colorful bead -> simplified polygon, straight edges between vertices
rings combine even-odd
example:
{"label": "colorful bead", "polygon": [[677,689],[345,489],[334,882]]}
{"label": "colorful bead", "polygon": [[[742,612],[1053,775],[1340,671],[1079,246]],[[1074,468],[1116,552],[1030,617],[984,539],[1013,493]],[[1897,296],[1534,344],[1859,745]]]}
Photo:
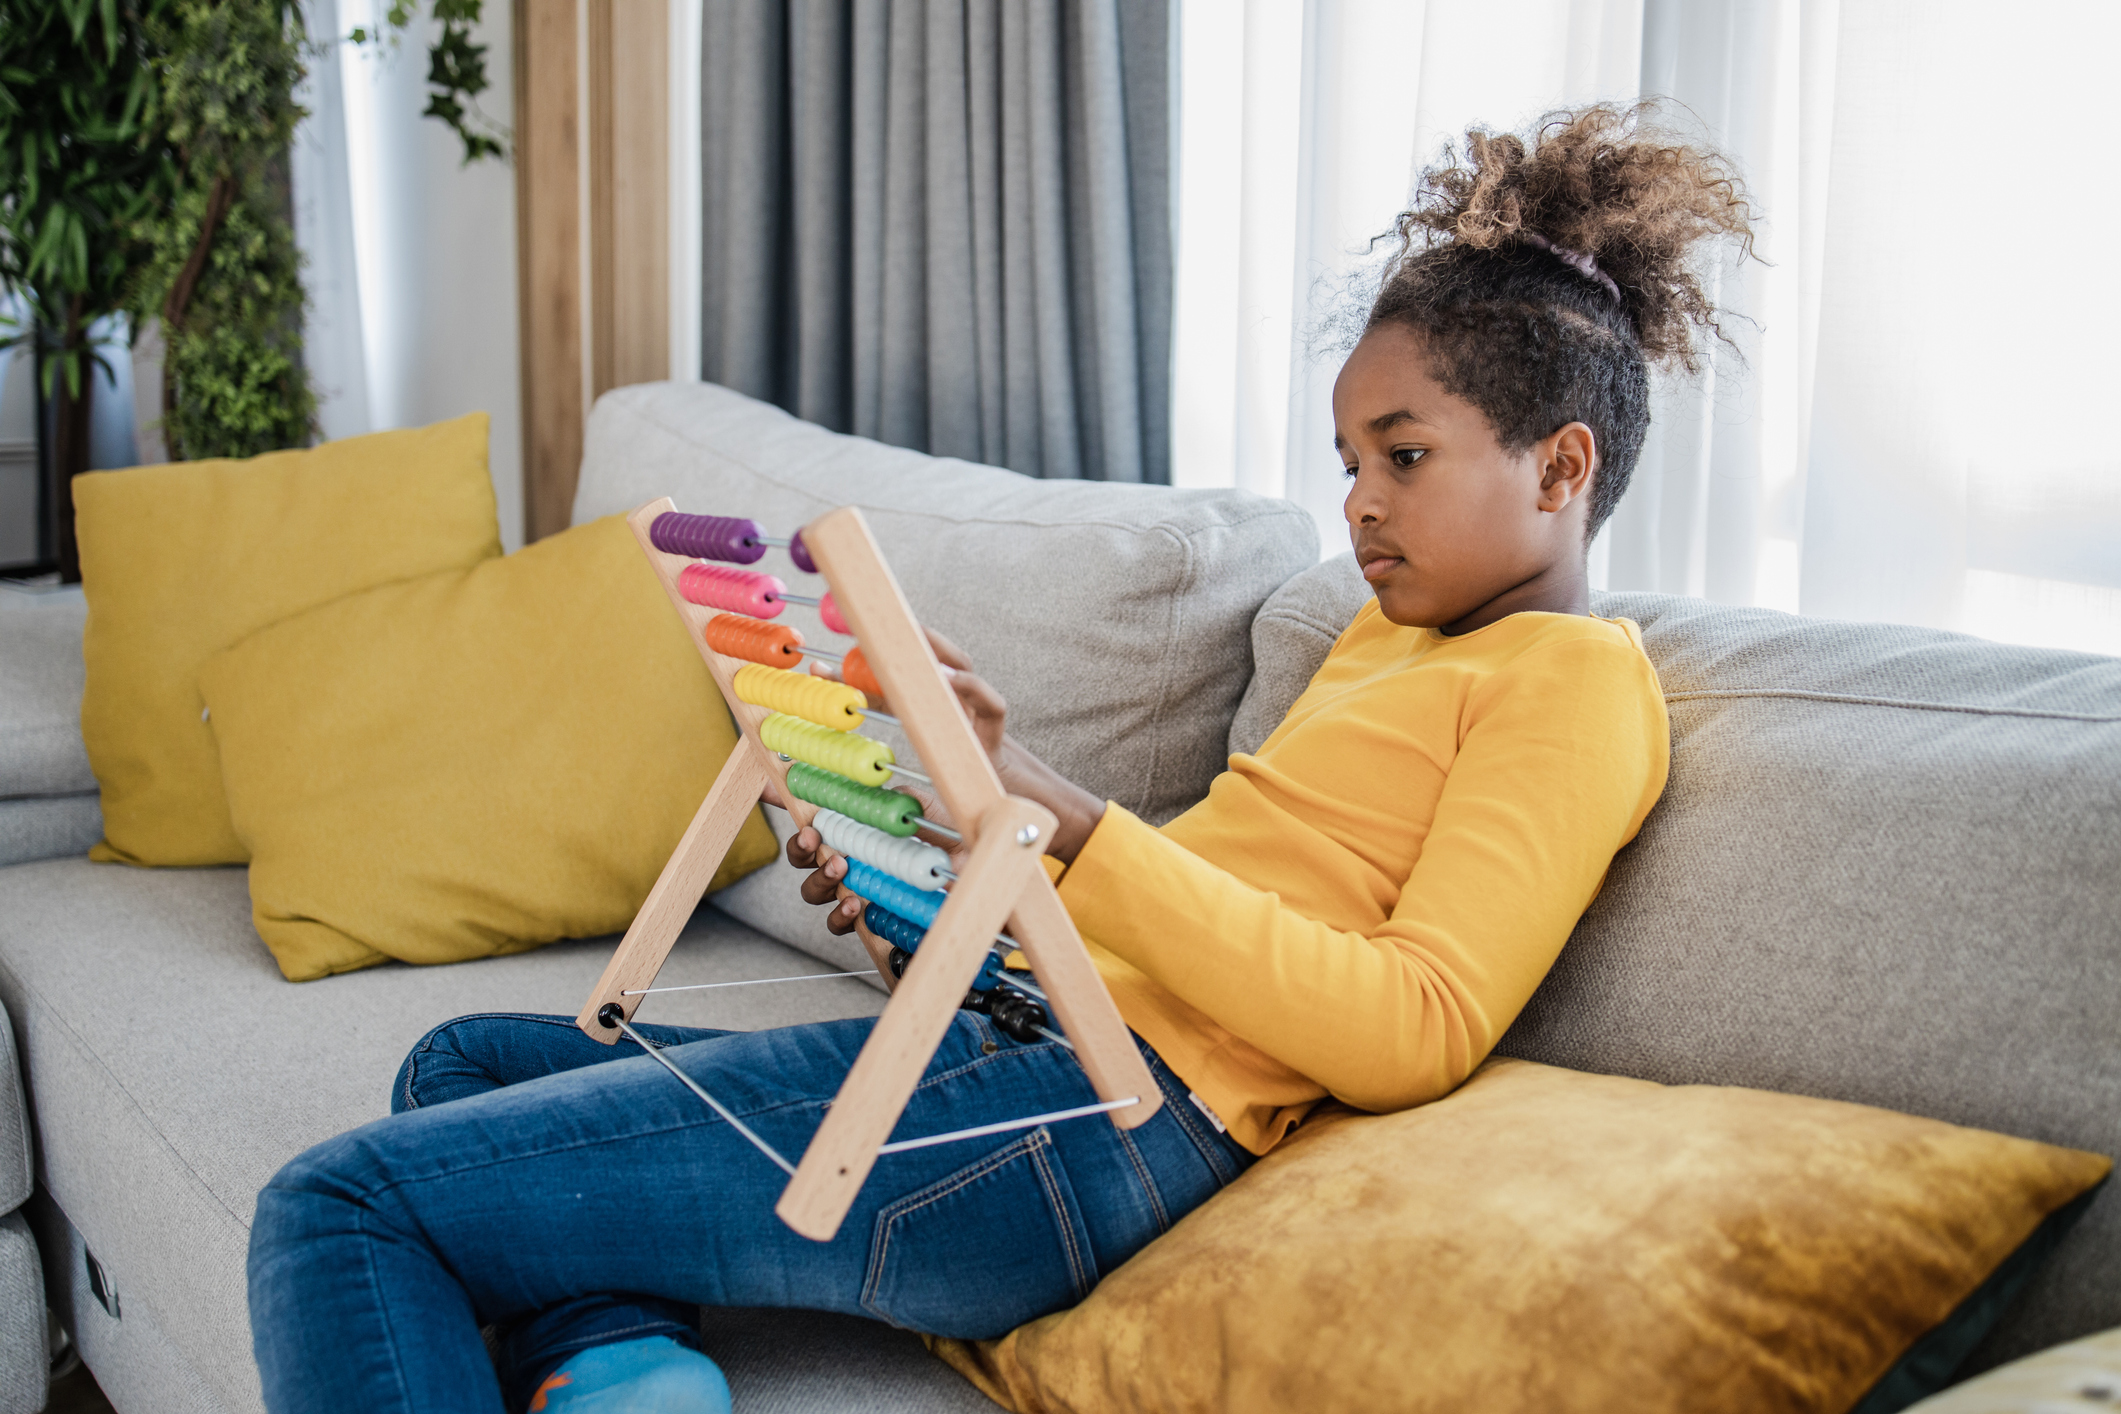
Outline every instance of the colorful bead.
{"label": "colorful bead", "polygon": [[862,691],[843,682],[749,662],[735,673],[733,687],[740,700],[841,732],[850,732],[861,725],[867,701]]}

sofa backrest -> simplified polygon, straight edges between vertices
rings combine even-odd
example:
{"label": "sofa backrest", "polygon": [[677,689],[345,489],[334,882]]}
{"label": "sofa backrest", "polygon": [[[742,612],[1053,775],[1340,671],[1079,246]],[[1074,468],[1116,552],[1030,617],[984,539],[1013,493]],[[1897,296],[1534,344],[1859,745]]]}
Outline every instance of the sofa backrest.
{"label": "sofa backrest", "polygon": [[[1224,763],[1227,724],[1252,674],[1247,629],[1268,594],[1317,559],[1316,529],[1292,503],[1244,493],[1035,478],[832,433],[725,388],[703,384],[649,384],[613,391],[599,400],[590,418],[574,514],[577,523],[670,495],[682,510],[749,517],[779,535],[840,504],[860,505],[921,620],[958,643],[1009,700],[1011,731],[1076,781],[1159,823],[1199,799]],[[791,608],[786,615],[812,642],[835,643],[810,610]],[[758,564],[800,590],[804,579],[778,555]]]}
{"label": "sofa backrest", "polygon": [[[1866,1103],[2121,1156],[2121,659],[1992,643],[1922,628],[1818,620],[1633,592],[1600,596],[1597,611],[1636,619],[1664,685],[1674,738],[1670,786],[1538,993],[1499,1048],[1508,1055],[1671,1082],[1745,1085]],[[1974,1360],[1984,1365],[2121,1322],[2121,1198],[2105,1192]]]}
{"label": "sofa backrest", "polygon": [[[1662,1081],[1753,1086],[1865,1103],[2121,1156],[2121,659],[2003,645],[1917,628],[1826,621],[1633,592],[1595,596],[1595,611],[1638,621],[1666,692],[1674,740],[1670,786],[1499,1051],[1529,1059]],[[1292,579],[1264,605],[1253,630],[1259,670],[1232,726],[1231,750],[1251,750],[1280,719],[1368,593],[1345,557]],[[2104,1193],[1971,1364],[1982,1366],[2121,1322],[2121,1198]]]}

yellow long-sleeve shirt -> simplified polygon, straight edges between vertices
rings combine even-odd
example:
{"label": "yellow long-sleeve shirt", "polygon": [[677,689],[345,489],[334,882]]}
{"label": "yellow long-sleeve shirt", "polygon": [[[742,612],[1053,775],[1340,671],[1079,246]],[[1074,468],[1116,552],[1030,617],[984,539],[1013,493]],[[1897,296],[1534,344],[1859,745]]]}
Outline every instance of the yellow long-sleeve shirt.
{"label": "yellow long-sleeve shirt", "polygon": [[1524,612],[1455,638],[1390,623],[1372,600],[1355,618],[1286,718],[1254,755],[1235,755],[1203,801],[1159,830],[1113,804],[1061,880],[1060,891],[1124,1017],[1252,1152],[1265,1153],[1325,1095],[1374,1112],[1400,1110],[1446,1095],[1478,1065],[1530,997],[1600,886],[1614,853],[1634,836],[1665,785],[1669,728],[1657,679],[1632,622]]}

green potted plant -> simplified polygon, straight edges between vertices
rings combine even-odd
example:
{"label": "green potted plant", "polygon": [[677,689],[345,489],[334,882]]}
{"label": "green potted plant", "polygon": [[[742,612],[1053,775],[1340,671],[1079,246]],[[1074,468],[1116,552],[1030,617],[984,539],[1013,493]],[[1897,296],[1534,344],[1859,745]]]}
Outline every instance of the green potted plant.
{"label": "green potted plant", "polygon": [[[177,155],[163,137],[159,85],[145,30],[166,7],[166,0],[140,0],[123,8],[106,0],[0,0],[0,284],[27,313],[0,334],[10,344],[34,344],[45,394],[57,403],[48,458],[58,488],[87,466],[92,364],[103,360],[90,335],[99,321],[125,308],[147,256],[138,231],[173,199],[181,179]],[[70,496],[55,497],[55,554],[63,576],[77,579]]]}

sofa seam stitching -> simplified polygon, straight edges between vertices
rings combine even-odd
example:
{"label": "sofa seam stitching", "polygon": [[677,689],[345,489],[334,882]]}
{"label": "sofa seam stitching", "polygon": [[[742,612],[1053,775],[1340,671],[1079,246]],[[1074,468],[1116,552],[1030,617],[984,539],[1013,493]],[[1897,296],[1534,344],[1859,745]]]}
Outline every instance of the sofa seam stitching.
{"label": "sofa seam stitching", "polygon": [[1702,700],[1783,699],[1986,716],[2022,717],[2031,719],[2073,721],[2095,724],[2121,723],[2121,714],[2076,713],[2050,709],[2001,707],[1947,702],[1928,702],[1851,694],[1837,694],[1798,689],[1756,688],[1690,690],[1663,694],[1667,703]]}

